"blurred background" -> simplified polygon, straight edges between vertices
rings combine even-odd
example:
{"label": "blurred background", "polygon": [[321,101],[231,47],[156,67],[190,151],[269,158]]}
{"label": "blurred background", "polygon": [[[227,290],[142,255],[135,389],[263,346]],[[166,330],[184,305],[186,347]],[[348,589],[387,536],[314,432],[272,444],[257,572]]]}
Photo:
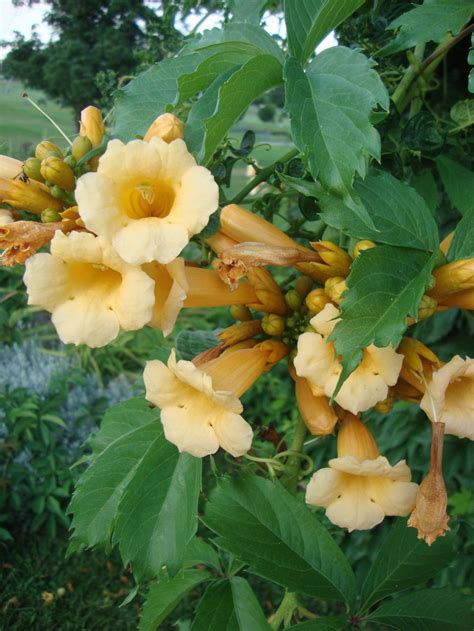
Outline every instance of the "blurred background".
{"label": "blurred background", "polygon": [[[159,332],[148,328],[136,333],[123,333],[114,343],[101,350],[60,345],[48,315],[26,305],[22,268],[0,268],[0,630],[134,630],[137,624],[141,595],[125,608],[118,607],[134,586],[130,572],[122,567],[118,554],[98,552],[76,554],[66,560],[69,519],[65,511],[80,468],[83,441],[97,426],[107,407],[142,392],[141,374],[146,360],[165,357],[176,343],[183,354],[201,351],[195,331],[211,331],[232,324],[228,310],[185,310],[172,337],[165,341]],[[81,109],[91,104],[100,108],[108,121],[113,119],[113,93],[139,72],[179,50],[188,37],[226,21],[234,8],[233,0],[48,0],[0,0],[0,153],[23,160],[33,154],[36,143],[46,138],[63,146],[63,139],[51,122],[22,96],[25,92],[70,138],[76,134]],[[252,175],[251,160],[264,167],[289,150],[290,138],[282,90],[276,89],[255,102],[230,133],[224,160],[216,176],[236,192]],[[458,556],[455,564],[436,580],[468,586],[473,577],[469,558],[473,548],[474,495],[469,489],[469,462],[466,442],[447,437],[446,466]],[[402,405],[391,416],[374,413],[369,421],[382,449],[393,463],[406,457],[418,482],[425,473],[430,428],[414,406]],[[285,432],[296,420],[292,383],[287,378],[284,365],[262,378],[244,398],[247,419],[257,427]],[[414,332],[444,358],[458,352],[469,352],[467,334],[474,329],[464,314],[451,310],[413,328]],[[336,35],[341,43],[360,46],[368,55],[385,40],[387,25],[395,12],[411,3],[386,0],[387,14],[380,13],[375,19],[356,16]],[[371,532],[346,534],[326,522],[360,575],[369,565],[379,542],[386,536],[386,525]],[[255,198],[254,207],[268,217],[283,211],[287,220],[316,217],[314,207],[280,208],[271,193]],[[425,152],[441,151],[441,143],[433,141],[433,127],[424,122],[398,145],[417,149],[420,136]],[[280,0],[268,0],[264,20],[267,30],[283,43],[285,32]],[[307,448],[317,467],[323,466],[336,450],[334,439],[315,439]],[[176,624],[164,623],[162,629],[189,630],[196,594],[192,594],[176,614]],[[268,592],[268,585],[253,576],[252,583],[268,612],[281,595]],[[393,66],[381,61],[388,88],[395,86],[406,60],[400,56]],[[196,246],[188,254],[198,262],[208,255]],[[335,33],[330,35],[320,49],[337,44]]]}

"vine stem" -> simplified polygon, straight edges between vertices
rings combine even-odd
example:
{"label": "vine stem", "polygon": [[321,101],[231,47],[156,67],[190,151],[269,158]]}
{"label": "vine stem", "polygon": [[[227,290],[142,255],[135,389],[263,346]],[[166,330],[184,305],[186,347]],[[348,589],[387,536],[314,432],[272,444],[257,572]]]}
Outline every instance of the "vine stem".
{"label": "vine stem", "polygon": [[299,154],[299,150],[295,148],[270,165],[260,170],[260,171],[247,185],[242,188],[240,192],[231,199],[229,203],[237,204],[244,200],[251,191],[263,181],[267,179],[272,174],[275,169],[277,164],[284,162],[287,162]]}
{"label": "vine stem", "polygon": [[288,615],[291,615],[298,605],[295,594],[291,592],[286,592],[270,624],[273,630],[277,631],[282,623]]}
{"label": "vine stem", "polygon": [[300,455],[302,452],[307,429],[300,415],[295,430],[292,442],[288,451],[297,453],[290,455],[285,466],[285,470],[280,479],[281,483],[287,488],[287,490],[294,494],[296,491],[298,480],[298,476],[301,464],[301,459]]}
{"label": "vine stem", "polygon": [[474,31],[474,25],[470,25],[462,30],[456,37],[449,36],[422,62],[418,64],[410,64],[398,86],[392,96],[392,100],[399,112],[402,112],[414,96],[412,88],[414,82],[421,77],[427,80],[445,57],[449,50],[465,37]]}

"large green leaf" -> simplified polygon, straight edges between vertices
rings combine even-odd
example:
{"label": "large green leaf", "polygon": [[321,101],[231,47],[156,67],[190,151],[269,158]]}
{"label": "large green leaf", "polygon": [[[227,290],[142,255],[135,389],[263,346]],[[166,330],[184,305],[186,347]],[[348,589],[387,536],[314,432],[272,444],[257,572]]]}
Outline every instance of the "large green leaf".
{"label": "large green leaf", "polygon": [[253,591],[245,579],[238,577],[233,577],[229,580],[221,580],[210,585],[206,591],[198,606],[195,618],[191,627],[191,631],[271,631],[271,627],[267,621]]}
{"label": "large green leaf", "polygon": [[373,228],[367,225],[359,215],[341,199],[333,195],[322,195],[320,201],[322,210],[321,217],[328,225],[341,230],[348,235],[360,239],[370,239],[383,244],[433,251],[439,246],[437,225],[425,201],[414,189],[398,180],[389,173],[382,171],[374,171],[363,180],[357,179],[354,188],[362,204],[373,223]]}
{"label": "large green leaf", "polygon": [[355,588],[354,575],[345,557],[325,528],[301,501],[289,494],[279,483],[256,477],[245,477],[238,480],[223,478],[211,493],[205,512],[204,522],[219,535],[217,543],[234,554],[239,559],[250,565],[254,572],[268,579],[285,586],[292,591],[302,592],[325,599],[352,600]]}
{"label": "large green leaf", "polygon": [[151,410],[144,399],[136,399],[113,407],[106,415],[101,429],[91,442],[94,452],[88,467],[77,483],[70,507],[73,514],[71,551],[83,546],[119,544],[124,563],[130,562],[138,579],[158,575],[165,564],[171,576],[177,571],[183,562],[188,545],[197,528],[197,502],[200,486],[202,461],[187,454],[180,454],[174,446],[165,439],[157,410]]}
{"label": "large green leaf", "polygon": [[257,97],[282,81],[282,65],[274,56],[266,54],[258,54],[242,65],[217,78],[214,82],[191,109],[186,127],[186,140],[190,149],[201,163],[207,164],[217,147],[231,127],[241,116]]}
{"label": "large green leaf", "polygon": [[345,293],[341,306],[341,320],[335,327],[330,339],[335,342],[336,352],[341,355],[343,368],[340,383],[357,367],[363,357],[363,349],[372,343],[381,348],[390,344],[397,347],[407,326],[407,316],[417,317],[418,306],[425,289],[430,280],[435,259],[426,252],[383,245],[365,251],[354,261],[351,272],[347,280],[348,289]]}
{"label": "large green leaf", "polygon": [[211,577],[208,572],[200,570],[186,570],[170,580],[162,580],[152,585],[148,591],[139,624],[139,631],[154,631],[158,629],[160,625],[184,597],[189,592],[202,582]]}
{"label": "large green leaf", "polygon": [[119,546],[124,564],[132,563],[134,573],[138,580],[159,575],[161,568],[166,566],[170,575],[175,575],[182,565],[187,547],[197,528],[197,504],[201,483],[202,460],[185,453],[179,454],[174,446],[165,439],[161,432],[148,448],[123,494],[118,509],[113,539]]}
{"label": "large green leaf", "polygon": [[220,560],[215,548],[201,538],[196,536],[191,539],[186,549],[184,563],[184,567],[190,567],[202,564],[212,567],[220,572],[221,568]]}
{"label": "large green leaf", "polygon": [[366,176],[368,156],[380,160],[380,138],[370,119],[372,111],[379,105],[387,111],[389,106],[388,94],[371,61],[359,52],[341,46],[325,50],[316,57],[305,71],[298,59],[290,58],[285,65],[286,91],[286,107],[290,116],[294,142],[305,155],[312,175],[321,182],[324,187],[342,196],[346,196],[352,185],[354,174],[358,173],[362,177]]}
{"label": "large green leaf", "polygon": [[447,156],[439,156],[436,161],[437,167],[446,192],[453,207],[458,210],[462,215],[474,208],[474,172]]}
{"label": "large green leaf", "polygon": [[453,557],[452,537],[439,538],[430,548],[423,540],[418,539],[416,530],[407,526],[406,519],[399,519],[392,527],[390,532],[382,544],[374,561],[371,565],[362,589],[361,602],[361,609],[365,610],[386,596],[422,583],[433,577],[442,569],[449,564]]}
{"label": "large green leaf", "polygon": [[400,30],[397,36],[383,51],[384,54],[392,54],[421,43],[432,41],[440,43],[449,32],[453,35],[458,34],[461,29],[470,19],[474,12],[473,0],[425,0],[422,4],[404,13],[392,22],[388,28]]}
{"label": "large green leaf", "polygon": [[470,211],[466,212],[464,216],[458,224],[456,228],[455,233],[447,254],[448,261],[453,261],[461,259],[474,257],[474,206]]}
{"label": "large green leaf", "polygon": [[163,432],[157,411],[151,411],[145,399],[136,399],[132,401],[120,404],[109,410],[104,419],[104,424],[100,431],[93,439],[92,443],[96,453],[89,466],[79,479],[68,510],[73,514],[71,544],[71,551],[81,546],[92,547],[98,545],[109,545],[119,502],[127,486],[145,455],[149,446]]}
{"label": "large green leaf", "polygon": [[384,603],[367,618],[372,622],[389,626],[404,631],[472,631],[474,620],[472,613],[472,599],[462,595],[456,590],[449,587],[439,589],[431,588],[400,596],[388,602]]}
{"label": "large green leaf", "polygon": [[290,53],[304,63],[323,39],[327,35],[362,5],[365,0],[285,0],[284,8]]}
{"label": "large green leaf", "polygon": [[258,54],[269,54],[282,61],[282,53],[275,41],[261,28],[249,24],[232,23],[221,29],[213,29],[196,38],[186,45],[177,57],[164,60],[140,74],[125,87],[117,93],[115,112],[116,125],[114,135],[124,140],[128,140],[138,135],[143,135],[156,117],[163,112],[171,110],[187,99],[205,89],[219,76],[231,68],[241,65]]}
{"label": "large green leaf", "polygon": [[258,25],[260,22],[263,11],[268,4],[268,0],[230,0],[229,4],[232,11],[233,17],[232,19],[236,22],[243,22]]}

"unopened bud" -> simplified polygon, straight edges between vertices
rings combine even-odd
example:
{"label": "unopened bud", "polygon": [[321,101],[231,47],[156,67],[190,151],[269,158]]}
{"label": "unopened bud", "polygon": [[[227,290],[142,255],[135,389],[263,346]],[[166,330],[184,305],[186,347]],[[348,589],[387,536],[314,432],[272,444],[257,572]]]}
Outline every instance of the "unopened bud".
{"label": "unopened bud", "polygon": [[295,282],[295,288],[298,292],[302,298],[305,298],[310,291],[313,285],[312,279],[309,276],[303,275],[297,278]]}
{"label": "unopened bud", "polygon": [[420,301],[418,310],[417,319],[419,321],[423,320],[429,317],[435,313],[437,308],[437,301],[433,298],[425,294],[422,297]]}
{"label": "unopened bud", "polygon": [[41,173],[43,177],[54,185],[56,185],[65,190],[72,191],[75,184],[75,178],[72,170],[62,159],[54,157],[46,157],[41,164]]}
{"label": "unopened bud", "polygon": [[367,240],[361,240],[354,246],[353,253],[354,258],[355,258],[359,256],[361,252],[376,247],[376,245],[373,241]]}
{"label": "unopened bud", "polygon": [[251,320],[249,321],[239,322],[225,329],[218,334],[218,338],[227,346],[231,346],[237,344],[242,341],[252,338],[263,330],[261,320]]}
{"label": "unopened bud", "polygon": [[48,223],[57,222],[61,221],[61,216],[56,209],[48,208],[44,210],[43,210],[40,215],[42,223]]}
{"label": "unopened bud", "polygon": [[252,315],[248,307],[244,305],[231,305],[230,310],[231,315],[235,320],[242,321],[247,321],[252,320]]}
{"label": "unopened bud", "polygon": [[37,158],[28,158],[23,165],[23,171],[26,176],[32,179],[40,182],[44,182],[44,178],[41,174],[41,161]]}
{"label": "unopened bud", "polygon": [[283,317],[275,314],[266,314],[262,320],[262,328],[265,333],[270,336],[281,336],[285,329],[285,321]]}
{"label": "unopened bud", "polygon": [[259,348],[270,353],[267,361],[270,368],[276,363],[288,355],[289,351],[288,347],[282,342],[277,340],[271,339],[273,340],[266,340],[258,344],[255,348]]}
{"label": "unopened bud", "polygon": [[248,281],[253,287],[257,296],[258,302],[253,304],[249,304],[248,306],[257,310],[269,313],[274,313],[280,315],[286,315],[288,309],[282,293],[279,287],[268,270],[261,268],[249,268],[246,273]]}
{"label": "unopened bud", "polygon": [[157,117],[151,125],[144,136],[144,141],[149,141],[154,137],[159,137],[167,143],[169,143],[177,139],[184,139],[184,123],[172,113],[166,113]]}
{"label": "unopened bud", "polygon": [[80,135],[84,137],[88,138],[94,148],[100,145],[105,134],[105,128],[100,110],[94,106],[90,106],[81,111],[80,130]]}
{"label": "unopened bud", "polygon": [[329,297],[331,301],[339,305],[342,301],[344,292],[346,291],[347,287],[346,283],[344,278],[340,277],[332,277],[326,281],[324,290]]}
{"label": "unopened bud", "polygon": [[297,311],[301,306],[302,302],[302,298],[299,292],[295,289],[291,289],[286,292],[285,296],[285,300],[288,307],[294,311]]}
{"label": "unopened bud", "polygon": [[52,153],[54,153],[61,157],[63,156],[63,153],[59,147],[53,143],[49,141],[45,140],[40,143],[36,146],[35,152],[35,156],[41,161],[48,157]]}
{"label": "unopened bud", "polygon": [[62,199],[63,198],[65,193],[63,189],[56,185],[55,185],[50,188],[50,192],[52,196],[58,199]]}
{"label": "unopened bud", "polygon": [[310,312],[316,314],[320,312],[330,301],[330,299],[323,288],[318,288],[313,290],[306,296],[305,303]]}
{"label": "unopened bud", "polygon": [[92,144],[90,140],[85,136],[78,135],[75,139],[72,144],[71,153],[74,159],[78,161],[85,155],[93,149]]}
{"label": "unopened bud", "polygon": [[469,289],[474,288],[474,258],[469,258],[452,262],[445,265],[442,265],[434,270],[433,275],[435,279],[435,287],[427,293],[440,302],[446,297],[452,294]]}

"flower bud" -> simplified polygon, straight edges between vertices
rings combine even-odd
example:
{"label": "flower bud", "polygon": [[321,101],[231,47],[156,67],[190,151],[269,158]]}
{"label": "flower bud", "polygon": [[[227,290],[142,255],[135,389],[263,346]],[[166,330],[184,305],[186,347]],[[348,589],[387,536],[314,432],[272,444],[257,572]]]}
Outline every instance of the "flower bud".
{"label": "flower bud", "polygon": [[51,195],[57,199],[62,199],[64,196],[64,191],[59,186],[55,185],[51,187],[50,190]]}
{"label": "flower bud", "polygon": [[252,315],[249,309],[244,305],[232,305],[230,308],[230,313],[232,317],[236,320],[241,321],[247,321],[252,320]]}
{"label": "flower bud", "polygon": [[320,312],[329,302],[331,302],[329,297],[323,288],[318,288],[313,290],[306,296],[305,303],[310,312],[316,314]]}
{"label": "flower bud", "polygon": [[64,163],[73,169],[76,166],[77,162],[75,158],[71,155],[69,155],[64,158]]}
{"label": "flower bud", "polygon": [[282,342],[277,340],[271,339],[273,340],[265,340],[254,347],[263,350],[269,353],[267,360],[268,366],[268,370],[275,364],[288,355],[289,351],[288,347]]}
{"label": "flower bud", "polygon": [[167,143],[170,143],[175,140],[184,138],[184,123],[172,113],[165,113],[156,118],[147,131],[144,137],[144,141],[149,141],[154,137],[159,137]]}
{"label": "flower bud", "polygon": [[448,524],[449,518],[446,511],[447,507],[447,494],[442,469],[442,463],[444,432],[444,423],[437,422],[433,424],[430,470],[418,489],[415,508],[408,521],[408,526],[418,529],[418,539],[424,539],[429,546],[440,536],[444,536],[446,531],[449,530]]}
{"label": "flower bud", "polygon": [[296,267],[318,282],[323,283],[328,279],[335,276],[345,278],[349,273],[352,262],[352,258],[341,248],[330,241],[320,241],[310,243],[319,256],[319,261],[315,262],[298,264]]}
{"label": "flower bud", "polygon": [[93,106],[89,106],[81,111],[80,130],[80,136],[88,138],[94,148],[100,145],[105,134],[105,128],[100,110]]}
{"label": "flower bud", "polygon": [[330,300],[338,305],[342,302],[344,292],[346,291],[347,287],[346,283],[344,278],[338,277],[337,276],[328,279],[325,284],[325,288],[324,289]]}
{"label": "flower bud", "polygon": [[445,298],[439,306],[442,307],[454,307],[469,310],[474,310],[474,288],[473,288],[452,294]]}
{"label": "flower bud", "polygon": [[32,179],[40,182],[44,182],[44,179],[40,172],[41,166],[41,161],[37,158],[28,158],[23,165],[23,171],[26,176]]}
{"label": "flower bud", "polygon": [[242,341],[252,338],[262,331],[262,324],[260,320],[251,320],[234,324],[220,332],[218,335],[219,340],[226,346],[231,346],[237,344]]}
{"label": "flower bud", "polygon": [[270,336],[281,336],[285,329],[285,321],[283,317],[275,314],[266,314],[262,320],[262,328],[265,333]]}
{"label": "flower bud", "polygon": [[57,222],[61,221],[61,216],[57,211],[57,210],[50,208],[46,208],[48,209],[43,210],[40,215],[42,223],[48,223]]}
{"label": "flower bud", "polygon": [[285,296],[285,300],[288,307],[294,311],[297,311],[301,306],[302,302],[302,298],[299,292],[295,289],[291,289],[286,292]]}
{"label": "flower bud", "polygon": [[273,313],[279,315],[286,315],[288,309],[282,293],[279,287],[268,270],[261,268],[251,268],[246,271],[247,280],[254,289],[259,302],[251,304],[247,303],[249,307],[268,313]]}
{"label": "flower bud", "polygon": [[92,149],[92,144],[90,140],[85,136],[78,135],[75,139],[72,144],[71,151],[72,156],[77,162]]}
{"label": "flower bud", "polygon": [[310,291],[313,285],[313,281],[310,277],[305,275],[301,275],[296,279],[295,284],[295,288],[301,296],[304,299]]}
{"label": "flower bud", "polygon": [[355,258],[359,256],[361,252],[376,247],[376,245],[373,241],[367,240],[361,240],[354,246],[353,253],[353,257]]}
{"label": "flower bud", "polygon": [[440,362],[436,355],[425,345],[421,342],[413,338],[404,337],[396,351],[404,356],[402,368],[402,372],[409,371],[413,374],[418,376],[423,375],[429,381],[434,367],[440,367]]}
{"label": "flower bud", "polygon": [[44,140],[36,146],[35,151],[35,157],[41,161],[50,155],[50,153],[54,153],[61,157],[63,156],[63,153],[59,147],[50,141]]}
{"label": "flower bud", "polygon": [[61,209],[62,205],[60,201],[51,196],[49,192],[45,186],[32,180],[25,182],[19,180],[15,180],[0,178],[0,203],[6,203],[15,208],[36,214],[40,214],[45,208],[50,208]]}
{"label": "flower bud", "polygon": [[47,180],[65,190],[72,191],[75,184],[75,178],[72,170],[62,159],[54,157],[46,157],[41,164],[41,175]]}
{"label": "flower bud", "polygon": [[447,254],[448,251],[454,236],[454,231],[450,233],[443,239],[443,240],[440,245],[440,249],[443,254]]}
{"label": "flower bud", "polygon": [[440,266],[432,272],[435,279],[435,285],[433,289],[428,292],[430,296],[440,302],[446,297],[452,294],[469,289],[474,288],[474,258],[469,258],[456,261]]}
{"label": "flower bud", "polygon": [[437,308],[437,301],[433,298],[425,294],[422,297],[420,301],[419,306],[417,317],[419,321],[426,319],[435,313]]}

